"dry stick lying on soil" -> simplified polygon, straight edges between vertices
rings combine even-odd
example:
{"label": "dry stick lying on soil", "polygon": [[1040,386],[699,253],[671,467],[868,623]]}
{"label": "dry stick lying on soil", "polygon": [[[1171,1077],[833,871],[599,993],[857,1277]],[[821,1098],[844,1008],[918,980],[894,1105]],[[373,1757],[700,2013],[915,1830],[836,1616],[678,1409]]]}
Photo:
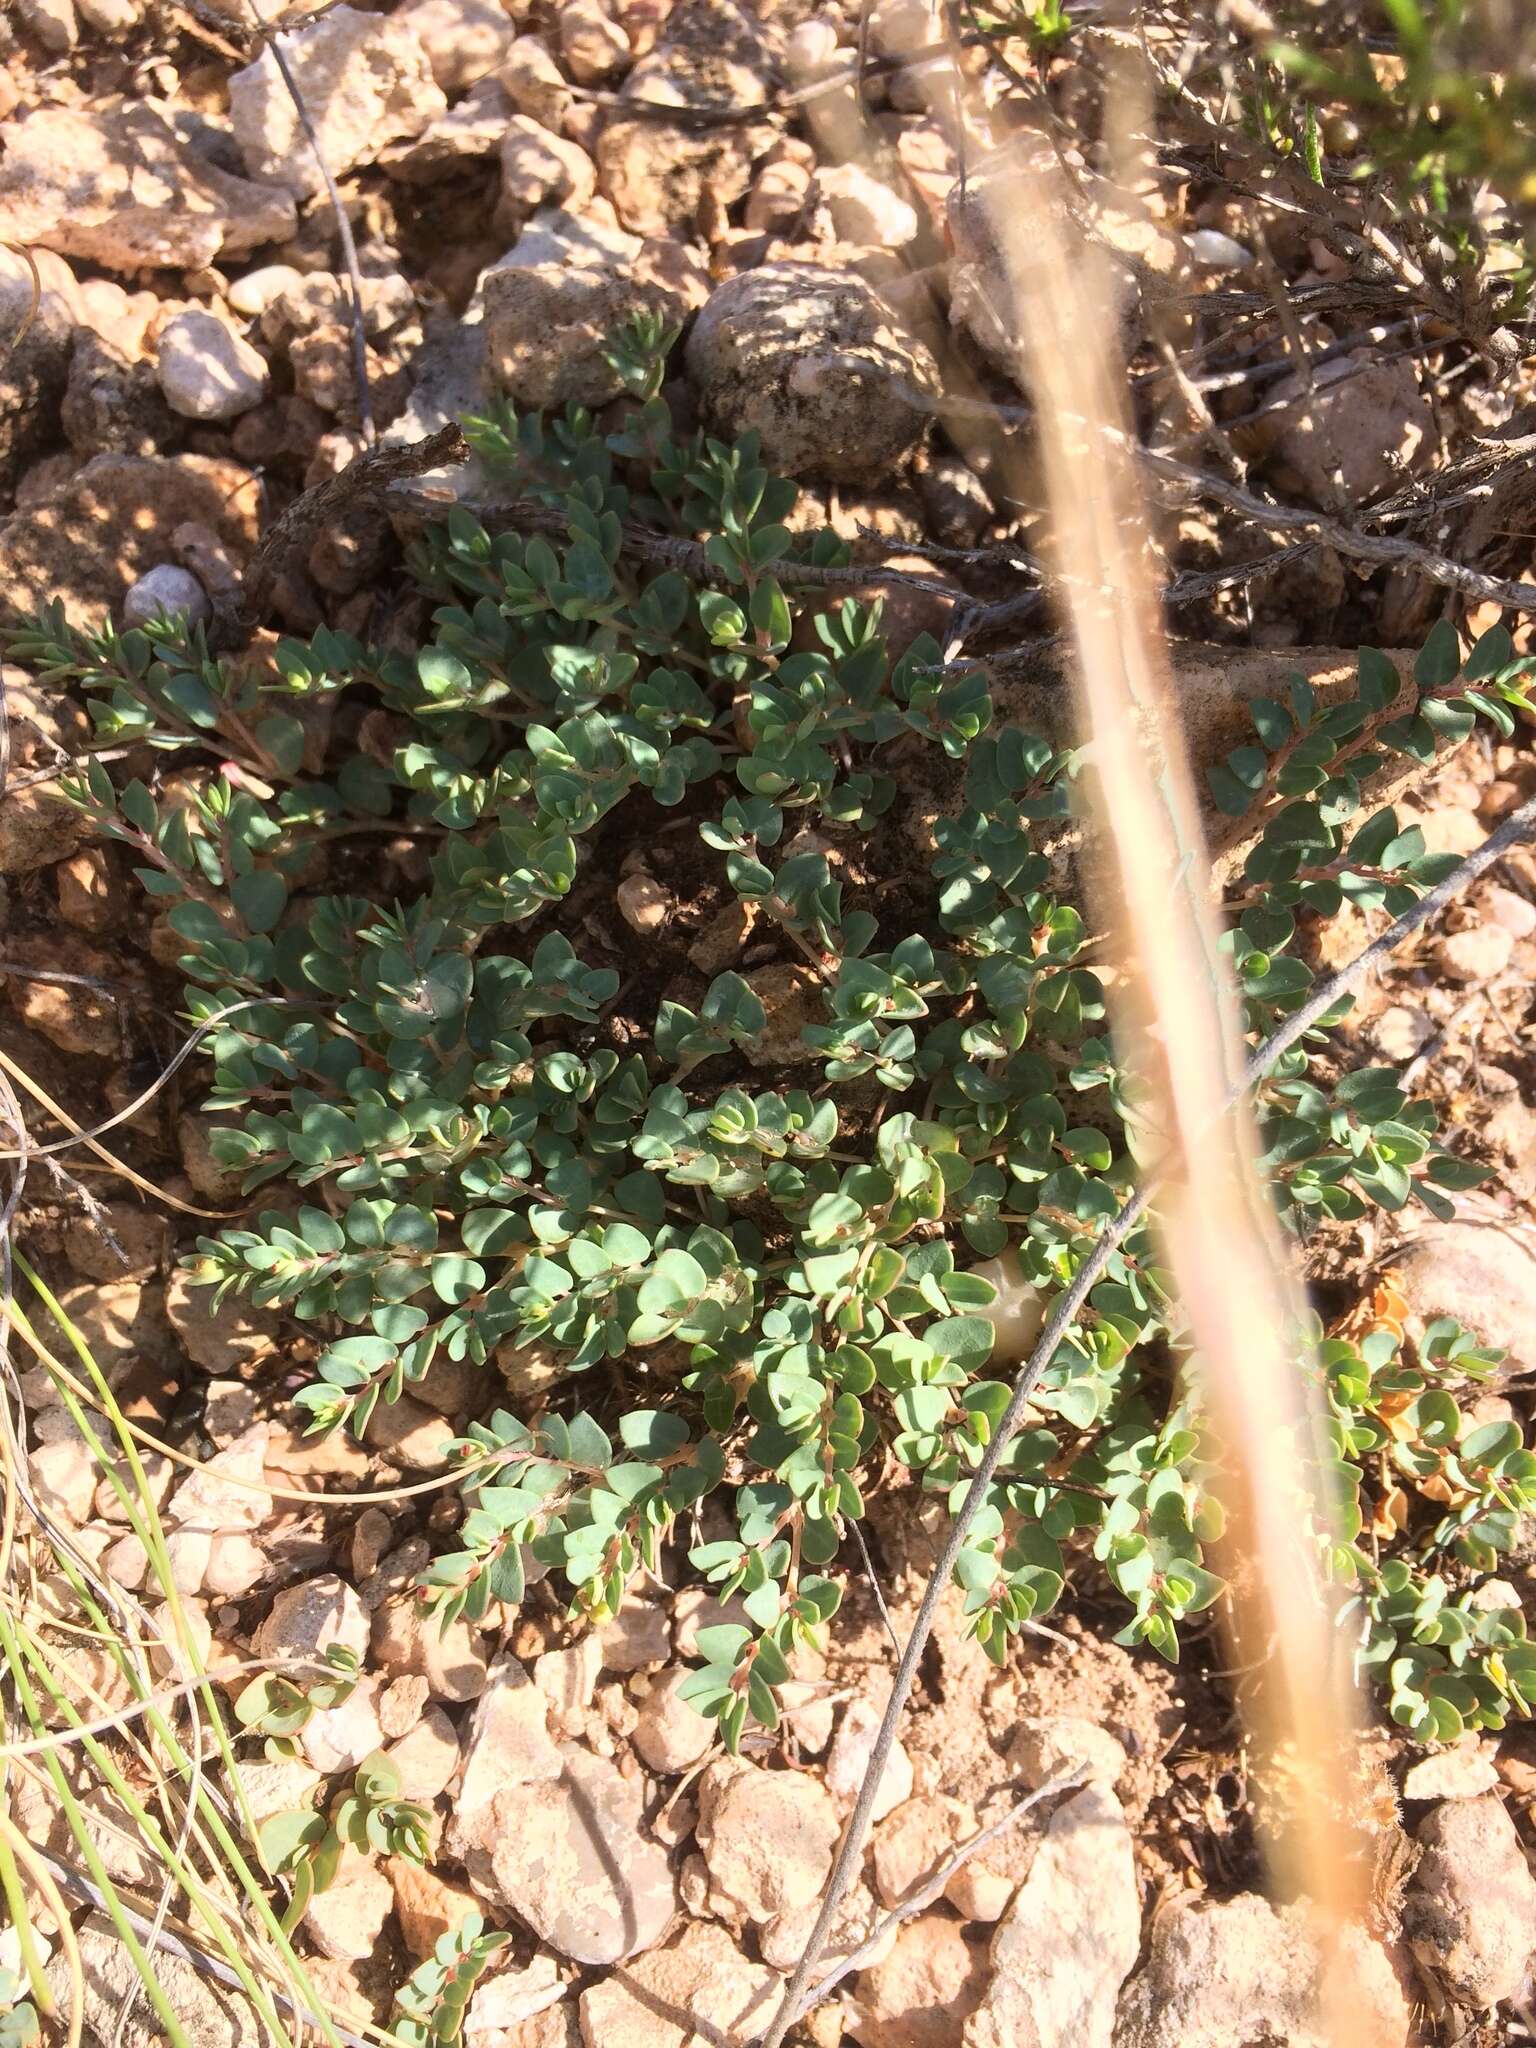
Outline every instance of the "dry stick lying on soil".
{"label": "dry stick lying on soil", "polygon": [[[231,645],[254,624],[286,559],[357,500],[386,490],[396,507],[431,524],[451,507],[442,497],[399,488],[413,477],[464,459],[468,450],[459,429],[451,424],[420,443],[367,450],[335,476],[303,492],[267,531],[246,571],[239,614],[220,631],[219,644]],[[1137,454],[1154,476],[1216,501],[1263,525],[1308,536],[1303,546],[1328,545],[1357,559],[1416,570],[1434,582],[1476,599],[1524,611],[1536,611],[1536,585],[1491,576],[1400,537],[1366,533],[1320,512],[1275,501],[1162,454],[1139,448]],[[950,584],[881,565],[820,566],[784,562],[775,571],[785,585],[857,588],[883,584],[913,589],[955,601],[968,637],[1023,622],[1044,600],[1039,586],[992,604],[967,599]],[[700,543],[626,522],[622,551],[650,564],[708,581],[718,575]],[[550,506],[527,498],[467,506],[488,530],[564,533],[566,524]],[[1278,564],[1294,551],[1282,549],[1264,561],[1175,579],[1163,593],[1168,602],[1186,602]],[[994,419],[1025,418],[1028,410],[946,400],[944,406],[979,411]],[[1018,570],[1017,547],[999,550],[999,564]]]}
{"label": "dry stick lying on soil", "polygon": [[298,84],[281,45],[281,33],[267,23],[256,0],[246,0],[293,105],[333,209],[349,287],[351,339],[359,419],[364,443],[371,448],[376,439],[367,371],[367,346],[363,312],[361,271],[350,221],[343,207],[338,188],[323,155],[317,133]]}
{"label": "dry stick lying on soil", "polygon": [[[1018,1429],[1035,1386],[1117,1250],[1146,1213],[1154,1188],[1147,1183],[1135,1191],[1108,1225],[1068,1289],[1056,1301],[1033,1350],[1016,1377],[1010,1401],[982,1457],[931,1574],[891,1686],[890,1696],[815,1924],[777,2012],[756,2048],[779,2048],[789,2028],[805,2009],[807,1987],[827,1941],[832,1921],[856,1873],[901,1718],[922,1655],[966,1537],[1005,1452]],[[1250,1057],[1232,1102],[1261,1080],[1276,1059],[1313,1027],[1341,997],[1513,846],[1536,833],[1535,796],[1512,813],[1487,840],[1341,970],[1322,984]]]}
{"label": "dry stick lying on soil", "polygon": [[[238,1975],[226,1962],[201,1947],[186,1934],[159,1925],[127,1903],[117,1891],[116,1906],[140,1940],[182,1960],[238,1993],[243,1989]],[[92,1879],[52,1851],[35,1845],[35,1850],[58,1884],[68,1893],[102,1913],[108,1912],[107,1896]],[[323,2020],[277,1985],[268,1983],[266,1989],[273,2002],[306,2026],[320,2028]],[[331,2017],[329,2024],[336,2040],[348,2048],[377,2048],[377,2043],[346,2029],[340,2022]]]}
{"label": "dry stick lying on soil", "polygon": [[[437,495],[398,488],[413,477],[465,460],[469,451],[458,426],[451,424],[419,443],[376,447],[361,454],[336,475],[302,492],[269,528],[246,568],[239,611],[221,628],[220,645],[233,646],[257,622],[273,586],[289,557],[305,547],[321,526],[340,517],[354,502],[386,493],[395,507],[427,524],[440,523],[454,502]],[[953,600],[955,586],[905,571],[872,565],[837,567],[781,563],[775,573],[786,584],[853,588],[875,584],[899,585]],[[677,570],[696,579],[714,581],[720,574],[701,543],[626,522],[622,536],[622,551],[654,566]],[[555,509],[533,498],[465,505],[488,530],[565,534],[566,522]]]}
{"label": "dry stick lying on soil", "polygon": [[[450,424],[421,442],[377,447],[364,451],[336,475],[300,493],[265,533],[245,572],[238,616],[229,622],[229,633],[239,636],[255,625],[272,587],[290,556],[306,545],[323,524],[338,519],[356,500],[379,493],[391,484],[467,458],[468,448],[458,427]],[[448,508],[436,501],[439,513]]]}
{"label": "dry stick lying on soil", "polygon": [[[1536,612],[1536,584],[1495,577],[1401,537],[1366,532],[1323,512],[1275,500],[1162,453],[1137,445],[1133,453],[1154,478],[1181,487],[1184,492],[1204,497],[1269,528],[1308,534],[1314,543],[1330,545],[1340,553],[1379,565],[1412,569],[1436,583],[1478,600],[1525,612]],[[1000,405],[948,396],[938,399],[902,382],[898,389],[913,403],[935,413],[985,419],[1002,426],[1026,425],[1033,419],[1032,409],[1022,405]],[[1509,466],[1523,465],[1527,451],[1521,443],[1511,443]],[[1489,487],[1499,471],[1497,466],[1484,476],[1484,488]],[[1424,516],[1436,508],[1433,501],[1419,509]]]}
{"label": "dry stick lying on soil", "polygon": [[[955,613],[945,633],[946,661],[937,668],[919,672],[934,673],[972,668],[977,662],[960,660],[957,651],[968,641],[980,636],[992,637],[1027,620],[1042,606],[1048,593],[1041,584],[1009,598],[992,602],[973,600],[957,602]],[[1276,549],[1256,559],[1215,570],[1181,572],[1157,593],[1165,606],[1177,608],[1247,582],[1310,553],[1321,541],[1310,538]],[[1019,651],[1010,647],[991,659],[1005,663]],[[1049,641],[1032,643],[1031,651],[1037,651]]]}
{"label": "dry stick lying on soil", "polygon": [[[955,586],[914,572],[871,564],[828,566],[782,561],[774,565],[774,576],[785,586],[851,588],[882,584],[914,589],[950,600],[960,595]],[[704,543],[626,521],[622,527],[620,551],[653,567],[677,571],[692,580],[713,583],[723,580],[723,571],[708,557]],[[566,536],[569,524],[557,509],[537,499],[526,498],[464,502],[464,506],[488,532],[508,531]],[[441,523],[453,501],[396,486],[388,493],[393,506],[426,524]],[[1016,549],[999,551],[999,565],[1017,569]],[[438,465],[426,460],[399,474],[403,478]],[[364,458],[360,458],[332,482],[350,476]],[[435,441],[457,430],[445,428]]]}
{"label": "dry stick lying on soil", "polygon": [[1399,536],[1368,534],[1331,516],[1302,507],[1286,505],[1152,451],[1142,450],[1139,457],[1154,477],[1169,481],[1272,528],[1306,533],[1353,558],[1378,564],[1415,570],[1432,581],[1480,601],[1526,612],[1536,610],[1536,585],[1494,577]]}
{"label": "dry stick lying on soil", "polygon": [[[908,570],[876,564],[829,566],[780,561],[773,572],[781,583],[794,587],[862,588],[879,585],[915,590],[955,602],[955,614],[946,636],[950,641],[994,633],[1022,622],[1043,605],[1048,591],[1039,583],[1009,598],[992,602],[969,598],[963,589]],[[697,581],[716,581],[722,574],[700,543],[627,522],[622,531],[622,551],[653,566],[678,571]],[[1310,539],[1275,550],[1259,560],[1206,572],[1185,572],[1171,581],[1160,594],[1169,605],[1187,603],[1242,582],[1304,554],[1321,542]],[[565,533],[565,522],[554,509],[533,498],[471,504],[468,508],[487,530]],[[1010,543],[996,549],[947,550],[944,555],[1015,572],[1037,567]],[[390,494],[396,504],[427,521],[442,514],[446,505],[428,494],[393,487]],[[361,459],[319,489],[329,490],[354,473]],[[301,497],[289,511],[296,516],[306,499]],[[365,489],[371,480],[364,478],[355,488]]]}
{"label": "dry stick lying on soil", "polygon": [[1449,462],[1435,474],[1435,491],[1427,498],[1414,478],[1391,496],[1369,508],[1367,518],[1374,529],[1423,520],[1489,497],[1496,485],[1507,477],[1530,474],[1530,461],[1518,459],[1536,457],[1536,433],[1508,434],[1494,433],[1475,441],[1473,453]]}
{"label": "dry stick lying on soil", "polygon": [[950,1878],[985,1847],[1020,1822],[1030,1811],[1052,1795],[1078,1788],[1084,1781],[1086,1767],[1079,1765],[1066,1768],[1017,1801],[1002,1817],[986,1826],[964,1843],[914,1892],[878,1921],[867,1936],[811,1989],[803,2001],[797,2018],[823,2001],[844,1977],[858,1970],[890,1932],[940,1898]]}

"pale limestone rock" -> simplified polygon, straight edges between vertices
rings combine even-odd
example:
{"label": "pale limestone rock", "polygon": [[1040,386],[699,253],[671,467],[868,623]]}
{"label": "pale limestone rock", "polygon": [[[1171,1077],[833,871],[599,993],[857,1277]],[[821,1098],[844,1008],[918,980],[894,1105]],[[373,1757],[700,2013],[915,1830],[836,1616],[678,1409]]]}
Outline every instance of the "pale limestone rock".
{"label": "pale limestone rock", "polygon": [[[446,110],[446,98],[433,77],[425,48],[405,16],[368,15],[344,4],[283,37],[283,51],[316,128],[321,154],[334,177],[374,159],[386,145],[417,136]],[[302,202],[320,198],[325,189],[319,167],[300,126],[297,112],[269,49],[229,79],[230,118],[251,178],[281,187]]]}
{"label": "pale limestone rock", "polygon": [[356,1591],[336,1574],[323,1574],[279,1592],[254,1639],[257,1655],[277,1661],[295,1658],[317,1659],[324,1650],[336,1645],[362,1660],[369,1646],[368,1618]]}
{"label": "pale limestone rock", "polygon": [[392,17],[413,31],[424,49],[434,80],[446,94],[473,87],[504,60],[517,32],[510,12],[495,0],[408,0]]}
{"label": "pale limestone rock", "polygon": [[1132,1841],[1120,1804],[1111,1791],[1094,1783],[1062,1803],[1052,1816],[1022,1887],[998,1927],[992,1942],[993,1974],[984,2005],[965,2026],[965,2048],[1110,2048],[1120,1987],[1135,1964],[1140,1944],[1140,1907]]}
{"label": "pale limestone rock", "polygon": [[[879,1964],[861,1973],[849,2032],[862,2048],[953,2048],[982,1994],[987,1975],[984,1949],[969,1939],[961,1923],[936,1910],[916,1916],[900,1928],[888,1954]],[[1022,2040],[1010,2048],[1026,2048]]]}
{"label": "pale limestone rock", "polygon": [[762,1923],[818,1898],[825,1884],[840,1831],[837,1808],[819,1781],[792,1771],[773,1771],[730,1757],[710,1766],[699,1782],[700,1815],[696,1839],[707,1864],[713,1904],[724,1914]]}
{"label": "pale limestone rock", "polygon": [[524,1666],[509,1653],[502,1653],[491,1666],[484,1689],[463,1736],[463,1767],[458,1795],[450,1819],[448,1842],[450,1853],[461,1854],[480,1845],[493,1801],[505,1789],[552,1781],[561,1774],[561,1756],[547,1730],[547,1699],[534,1685]]}
{"label": "pale limestone rock", "polygon": [[270,381],[266,360],[224,321],[202,308],[192,308],[176,316],[163,328],[158,341],[158,375],[162,392],[173,410],[184,417],[202,421],[225,422],[254,407],[266,396]]}
{"label": "pale limestone rock", "polygon": [[645,1799],[643,1779],[624,1777],[615,1765],[570,1743],[560,1747],[558,1778],[512,1787],[497,1796],[480,1832],[490,1868],[482,1877],[472,1863],[471,1873],[499,1907],[530,1925],[542,1941],[571,1960],[590,1965],[609,1965],[653,1947],[665,1934],[676,1908],[675,1889],[665,1850],[641,1833]]}
{"label": "pale limestone rock", "polygon": [[641,1702],[633,1739],[636,1752],[648,1768],[662,1775],[675,1775],[691,1768],[706,1755],[716,1739],[716,1726],[679,1695],[691,1672],[680,1666],[658,1673]]}
{"label": "pale limestone rock", "polygon": [[[1320,2007],[1321,1952],[1308,1930],[1305,1905],[1278,1910],[1261,1896],[1249,1893],[1219,1903],[1190,1898],[1173,1904],[1153,1917],[1147,1963],[1127,1986],[1121,2000],[1113,2048],[1231,2048],[1235,2042],[1256,2038],[1285,2044],[1285,2048],[1332,2048],[1337,2036]],[[1374,1941],[1351,1931],[1341,1971],[1348,1971],[1351,2031],[1348,2048],[1408,2048],[1411,2011],[1385,1951]]]}
{"label": "pale limestone rock", "polygon": [[[844,1711],[832,1741],[825,1768],[825,1787],[842,1814],[850,1813],[862,1787],[882,1719],[882,1708],[867,1697],[852,1700]],[[894,1745],[882,1773],[872,1817],[878,1822],[909,1798],[913,1788],[913,1766],[899,1739]]]}
{"label": "pale limestone rock", "polygon": [[764,2028],[773,2012],[779,1986],[773,1972],[742,1954],[722,1927],[705,1921],[688,1925],[669,1943],[617,1968],[580,1995],[582,2038],[592,2048],[697,2048],[700,2043],[747,2041]]}
{"label": "pale limestone rock", "polygon": [[1476,1798],[1448,1800],[1435,1808],[1417,1828],[1422,1853],[1403,1906],[1403,1926],[1420,1966],[1458,2003],[1476,2009],[1488,2009],[1519,1994],[1536,1944],[1536,1885],[1514,1823],[1497,1795],[1490,1793]]}
{"label": "pale limestone rock", "polygon": [[149,268],[192,269],[291,237],[297,224],[291,195],[225,172],[197,146],[200,136],[190,118],[157,101],[148,100],[100,113],[41,107],[7,125],[5,154],[0,163],[0,240],[23,246],[37,244],[126,274]]}

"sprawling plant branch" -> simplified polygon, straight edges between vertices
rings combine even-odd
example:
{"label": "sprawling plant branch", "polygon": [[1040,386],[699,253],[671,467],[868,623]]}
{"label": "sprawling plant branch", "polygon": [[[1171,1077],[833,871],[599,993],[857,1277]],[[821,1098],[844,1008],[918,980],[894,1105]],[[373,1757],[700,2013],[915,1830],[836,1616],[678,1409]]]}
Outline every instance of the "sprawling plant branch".
{"label": "sprawling plant branch", "polygon": [[[1118,1249],[1147,1212],[1154,1189],[1146,1183],[1135,1191],[1107,1226],[1069,1287],[1058,1297],[1034,1348],[1015,1378],[1010,1401],[978,1465],[927,1584],[891,1686],[888,1702],[815,1924],[774,2017],[756,2048],[777,2048],[801,2012],[836,1913],[853,1881],[872,1822],[883,1776],[919,1664],[970,1529],[1042,1375]],[[1252,1054],[1229,1106],[1262,1079],[1276,1061],[1405,940],[1434,917],[1513,846],[1536,834],[1536,797],[1519,807],[1477,848],[1355,958],[1317,988]]]}

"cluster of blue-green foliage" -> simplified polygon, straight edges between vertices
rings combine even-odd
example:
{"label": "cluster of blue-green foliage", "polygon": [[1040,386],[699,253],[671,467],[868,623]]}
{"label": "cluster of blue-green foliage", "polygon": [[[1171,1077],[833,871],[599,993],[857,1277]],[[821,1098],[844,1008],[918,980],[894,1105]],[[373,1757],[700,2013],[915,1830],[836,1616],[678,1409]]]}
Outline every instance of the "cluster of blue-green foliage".
{"label": "cluster of blue-green foliage", "polygon": [[[847,559],[833,535],[793,531],[794,486],[765,472],[755,445],[677,434],[658,393],[668,336],[637,330],[616,348],[634,399],[616,433],[580,413],[471,422],[476,450],[533,532],[491,532],[463,509],[413,549],[411,570],[434,604],[427,643],[410,656],[326,630],[260,664],[219,658],[180,626],[84,634],[54,611],[14,642],[13,656],[86,690],[102,749],[155,749],[178,777],[118,781],[93,759],[70,793],[135,867],[182,951],[192,1019],[236,1009],[208,1037],[217,1156],[274,1202],[197,1246],[195,1277],[309,1324],[325,1341],[300,1405],[311,1428],[361,1430],[444,1357],[485,1365],[488,1400],[462,1443],[464,1518],[425,1591],[447,1617],[519,1600],[530,1556],[559,1574],[578,1610],[602,1618],[686,1530],[690,1565],[748,1618],[702,1631],[693,1699],[737,1741],[749,1716],[772,1726],[793,1653],[838,1607],[842,1535],[891,1459],[927,1493],[957,1502],[1009,1398],[978,1264],[1007,1251],[1046,1303],[1067,1284],[1134,1183],[1127,1110],[1084,920],[1037,842],[1068,816],[1075,761],[994,717],[985,680],[920,637],[893,660],[876,605],[829,602],[823,571]],[[1148,1226],[1128,1238],[1048,1367],[967,1542],[958,1571],[974,1635],[991,1656],[1060,1597],[1073,1559],[1097,1558],[1128,1606],[1123,1638],[1175,1654],[1179,1623],[1219,1594],[1203,1552],[1217,1528],[1179,1318]],[[1421,1731],[1494,1723],[1536,1698],[1536,1660],[1516,1614],[1472,1610],[1457,1590],[1507,1544],[1536,1467],[1513,1428],[1470,1428],[1454,1397],[1491,1364],[1448,1330],[1419,1357],[1326,1346],[1338,1522],[1318,1538],[1365,1608],[1360,1636],[1399,1717]],[[1442,871],[1413,828],[1365,807],[1361,786],[1392,749],[1423,757],[1482,715],[1507,727],[1529,681],[1502,631],[1462,654],[1444,627],[1420,657],[1417,710],[1396,716],[1397,673],[1367,651],[1356,698],[1322,708],[1300,677],[1214,779],[1218,802],[1260,823],[1228,938],[1255,1039],[1307,994],[1297,916],[1409,902]],[[752,971],[721,973],[688,1004],[663,1000],[645,1046],[609,1028],[624,967],[585,961],[561,917],[589,844],[644,839],[655,803],[688,818],[764,934],[820,989],[792,1071],[761,1065],[770,1019]],[[1380,1069],[1328,1083],[1305,1045],[1280,1060],[1259,1095],[1267,1174],[1291,1224],[1425,1204],[1481,1176],[1436,1144],[1433,1115]],[[959,803],[938,825],[926,912],[892,929],[880,893],[842,880],[839,848],[874,845],[913,758],[953,762]],[[387,828],[419,835],[430,876],[410,902],[317,890],[316,869],[349,834]],[[344,699],[381,707],[393,741],[314,773],[307,749]],[[1384,1559],[1361,1514],[1394,1473],[1446,1482]],[[498,1363],[523,1350],[553,1369],[549,1400],[519,1415],[490,1397]],[[682,567],[647,567],[625,544],[634,526],[672,538]]]}

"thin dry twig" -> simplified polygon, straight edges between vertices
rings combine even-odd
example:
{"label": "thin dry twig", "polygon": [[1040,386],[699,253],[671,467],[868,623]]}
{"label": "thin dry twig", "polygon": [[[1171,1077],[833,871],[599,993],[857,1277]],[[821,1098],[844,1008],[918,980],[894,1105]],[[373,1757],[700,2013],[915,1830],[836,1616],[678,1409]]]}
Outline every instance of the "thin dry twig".
{"label": "thin dry twig", "polygon": [[863,1570],[887,1635],[899,1656],[900,1643],[883,1589],[873,1563],[860,1522],[852,1517],[848,1524],[860,1554]]}
{"label": "thin dry twig", "polygon": [[198,1023],[156,1078],[124,1107],[89,1127],[71,1126],[71,1136],[39,1144],[28,1136],[14,1148],[0,1147],[0,1160],[45,1158],[96,1140],[140,1114],[166,1087],[176,1073],[201,1045],[204,1039],[231,1017],[254,1008],[285,1008],[301,1006],[302,998],[268,996],[241,1000],[220,1009]]}
{"label": "thin dry twig", "polygon": [[[1536,585],[1491,575],[1403,537],[1365,531],[1360,526],[1307,507],[1286,504],[1181,461],[1165,453],[1137,446],[1134,452],[1151,477],[1178,487],[1183,494],[1207,499],[1271,529],[1309,534],[1314,544],[1327,544],[1348,557],[1382,566],[1414,570],[1441,587],[1455,589],[1469,598],[1524,612],[1536,611]],[[989,419],[1000,425],[1023,425],[1034,419],[1032,407],[1002,404],[935,396],[903,383],[900,390],[910,401],[938,413]],[[1412,507],[1412,516],[1422,518],[1428,508],[1422,502]]]}
{"label": "thin dry twig", "polygon": [[[871,564],[828,566],[782,561],[775,565],[774,575],[784,586],[843,588],[885,585],[914,589],[952,601],[957,594],[954,586],[913,572]],[[622,553],[656,568],[674,570],[698,581],[722,581],[723,573],[708,557],[704,543],[625,521],[620,542]],[[557,509],[537,499],[524,497],[510,500],[466,502],[466,508],[489,531],[566,534],[567,522]],[[441,498],[397,483],[389,490],[390,503],[426,525],[440,521],[451,506]],[[1004,550],[999,561],[1017,550]],[[422,462],[421,470],[437,464]],[[402,477],[419,473],[408,469]],[[443,429],[444,437],[457,430]]]}
{"label": "thin dry twig", "polygon": [[939,1899],[951,1878],[985,1848],[1013,1828],[1048,1797],[1082,1786],[1086,1771],[1081,1765],[1065,1769],[1019,1800],[1006,1813],[963,1843],[918,1889],[883,1916],[859,1945],[841,1960],[807,1993],[794,2017],[798,2020],[828,1997],[844,1977],[858,1971],[892,1931]]}
{"label": "thin dry twig", "polygon": [[367,343],[364,322],[361,272],[351,225],[336,184],[324,156],[315,126],[282,46],[281,31],[268,25],[257,0],[246,0],[290,98],[333,209],[349,287],[351,335],[359,417],[364,444],[371,448],[376,439],[367,368]]}
{"label": "thin dry twig", "polygon": [[1429,580],[1475,600],[1525,612],[1536,610],[1536,585],[1493,576],[1401,536],[1370,533],[1333,516],[1302,507],[1287,505],[1153,451],[1141,450],[1141,460],[1152,475],[1274,529],[1307,534],[1351,558],[1383,566],[1415,570]]}
{"label": "thin dry twig", "polygon": [[[856,1803],[849,1818],[816,1922],[775,2016],[756,2048],[779,2048],[802,2003],[835,1915],[859,1866],[881,1784],[916,1672],[966,1538],[1006,1450],[1023,1421],[1034,1388],[1116,1252],[1146,1215],[1154,1189],[1148,1182],[1134,1191],[1105,1229],[1068,1288],[1056,1300],[1032,1352],[1016,1376],[1008,1405],[979,1463],[932,1572],[898,1666]],[[1350,962],[1327,980],[1253,1052],[1229,1101],[1234,1103],[1266,1076],[1276,1059],[1309,1032],[1339,1001],[1405,940],[1442,910],[1513,846],[1536,834],[1536,797],[1509,816],[1487,840]]]}
{"label": "thin dry twig", "polygon": [[[130,1905],[117,1887],[114,1903],[142,1942],[184,1960],[196,1970],[237,1991],[243,1989],[236,1971],[186,1936],[157,1923]],[[106,1895],[91,1878],[51,1850],[36,1850],[63,1891],[104,1914],[109,1909]],[[268,1983],[267,1994],[294,2019],[321,2029],[327,2023],[278,1986]],[[347,2048],[377,2048],[377,2044],[348,2030],[333,2018],[329,2022],[331,2036]]]}
{"label": "thin dry twig", "polygon": [[[963,657],[963,646],[978,639],[990,639],[1027,621],[1043,607],[1047,592],[1037,587],[993,603],[970,602],[958,606],[946,633],[945,661],[919,670],[923,674],[962,673],[980,667],[990,672],[1015,663],[1021,654],[1039,655],[1055,644],[1059,636],[1052,634],[1021,647],[1009,647],[1002,655]],[[1233,564],[1212,571],[1185,571],[1161,588],[1160,599],[1167,608],[1178,608],[1241,585],[1299,559],[1321,543],[1307,540],[1278,548],[1249,562]]]}
{"label": "thin dry twig", "polygon": [[[353,504],[383,491],[390,485],[467,458],[467,445],[457,425],[446,426],[420,443],[377,446],[362,453],[337,474],[305,490],[274,522],[262,539],[245,572],[238,616],[230,626],[235,636],[243,635],[256,623],[273,586],[289,558],[309,543],[323,525],[336,521]],[[447,509],[439,501],[426,500],[440,514]]]}

